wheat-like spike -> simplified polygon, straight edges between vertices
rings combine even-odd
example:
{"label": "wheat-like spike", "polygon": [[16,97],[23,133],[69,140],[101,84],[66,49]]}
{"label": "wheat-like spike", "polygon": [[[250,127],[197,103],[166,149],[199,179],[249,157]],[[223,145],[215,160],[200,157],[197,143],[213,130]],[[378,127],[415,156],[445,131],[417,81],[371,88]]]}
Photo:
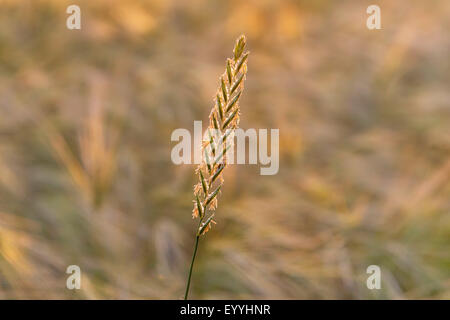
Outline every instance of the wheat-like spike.
{"label": "wheat-like spike", "polygon": [[[195,197],[193,215],[194,218],[200,218],[198,235],[204,235],[211,227],[214,222],[211,215],[207,217],[207,210],[212,211],[216,209],[217,205],[217,201],[223,182],[222,174],[227,165],[226,152],[233,146],[233,142],[231,132],[238,127],[240,109],[239,102],[244,86],[244,82],[247,69],[247,61],[249,53],[244,53],[246,41],[245,36],[241,36],[236,42],[232,59],[227,59],[225,71],[219,81],[219,87],[215,99],[215,104],[211,111],[209,116],[208,139],[202,143],[205,165],[201,163],[196,170],[199,181],[194,188]],[[213,131],[219,132],[219,136],[215,136],[210,133]],[[219,146],[223,146],[218,153]]]}
{"label": "wheat-like spike", "polygon": [[[241,36],[236,42],[233,59],[227,59],[225,72],[220,78],[220,84],[215,97],[215,104],[210,113],[209,117],[208,138],[202,142],[202,153],[204,157],[204,161],[196,169],[199,181],[194,187],[194,208],[192,212],[193,218],[199,218],[198,230],[197,231],[193,254],[188,275],[184,299],[187,300],[188,296],[192,272],[200,237],[206,234],[216,222],[213,220],[214,212],[208,216],[207,211],[214,211],[217,207],[219,194],[224,181],[223,176],[223,172],[227,165],[226,153],[233,145],[234,134],[232,134],[233,130],[237,128],[239,124],[239,99],[243,90],[245,77],[247,70],[247,66],[248,52],[244,54],[244,50],[246,42],[245,36]],[[210,133],[215,130],[215,136]]]}

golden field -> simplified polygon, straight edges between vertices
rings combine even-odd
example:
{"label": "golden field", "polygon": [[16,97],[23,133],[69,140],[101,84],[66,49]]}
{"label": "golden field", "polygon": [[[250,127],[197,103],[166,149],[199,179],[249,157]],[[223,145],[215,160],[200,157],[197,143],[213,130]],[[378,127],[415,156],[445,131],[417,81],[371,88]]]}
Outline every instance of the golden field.
{"label": "golden field", "polygon": [[[171,161],[171,132],[178,127],[192,130],[194,120],[207,120],[226,58],[231,56],[235,38],[245,33],[250,53],[245,90],[240,100],[242,128],[280,128],[280,168],[277,175],[261,176],[257,165],[236,165],[228,167],[214,227],[201,242],[193,276],[190,298],[202,299],[450,299],[450,2],[445,0],[361,1],[190,0],[128,1],[0,0],[0,299],[182,299],[197,224],[191,218],[195,165],[174,165]],[[66,29],[66,7],[72,3],[81,6],[82,30]],[[366,7],[375,3],[381,6],[382,30],[366,29]],[[382,290],[368,290],[366,268],[374,263],[382,269]],[[81,290],[66,289],[66,267],[78,264],[82,272]]]}

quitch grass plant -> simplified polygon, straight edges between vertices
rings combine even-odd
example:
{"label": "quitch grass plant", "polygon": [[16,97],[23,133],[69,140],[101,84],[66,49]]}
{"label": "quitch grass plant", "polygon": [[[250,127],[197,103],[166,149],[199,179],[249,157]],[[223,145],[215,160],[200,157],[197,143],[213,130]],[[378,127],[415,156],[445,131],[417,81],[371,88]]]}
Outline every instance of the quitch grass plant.
{"label": "quitch grass plant", "polygon": [[206,234],[216,222],[213,220],[214,216],[214,212],[218,204],[218,198],[224,181],[223,176],[223,172],[227,165],[227,151],[231,148],[233,148],[234,130],[238,128],[240,111],[239,100],[244,88],[244,82],[247,69],[247,60],[249,52],[244,53],[246,42],[245,36],[241,36],[236,42],[233,59],[227,59],[225,72],[220,78],[219,87],[215,98],[214,105],[209,116],[209,126],[207,129],[207,138],[203,140],[202,147],[202,163],[196,168],[196,173],[198,177],[198,182],[194,187],[194,208],[192,212],[192,216],[199,219],[196,234],[194,249],[189,271],[184,300],[188,298],[189,291],[192,273],[200,238]]}

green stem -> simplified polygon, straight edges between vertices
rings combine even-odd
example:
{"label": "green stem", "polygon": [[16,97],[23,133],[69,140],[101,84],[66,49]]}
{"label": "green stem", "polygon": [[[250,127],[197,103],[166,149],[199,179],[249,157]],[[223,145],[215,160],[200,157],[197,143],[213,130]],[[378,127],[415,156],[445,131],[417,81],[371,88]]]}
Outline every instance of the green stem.
{"label": "green stem", "polygon": [[[184,300],[187,300],[189,291],[192,273],[193,267],[195,261],[200,235],[197,234],[194,247],[194,250],[188,276],[185,294]],[[207,209],[205,205],[204,212],[201,218],[200,216],[198,225],[197,229],[198,231],[200,227],[204,218],[207,214]],[[207,185],[209,185],[208,189],[210,189],[212,184],[211,182]]]}
{"label": "green stem", "polygon": [[195,259],[197,251],[199,240],[199,235],[197,235],[196,238],[194,249],[194,250],[190,267],[187,283],[184,300],[187,300],[188,296],[191,279],[192,272]]}

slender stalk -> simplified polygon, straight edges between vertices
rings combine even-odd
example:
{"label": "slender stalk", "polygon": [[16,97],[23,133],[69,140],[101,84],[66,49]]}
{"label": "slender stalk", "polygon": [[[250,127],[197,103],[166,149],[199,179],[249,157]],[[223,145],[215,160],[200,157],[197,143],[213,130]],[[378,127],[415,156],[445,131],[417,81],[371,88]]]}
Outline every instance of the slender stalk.
{"label": "slender stalk", "polygon": [[195,260],[198,247],[199,240],[199,236],[196,236],[196,239],[193,254],[189,272],[187,283],[184,300],[187,300],[189,291],[191,278],[194,262]]}

